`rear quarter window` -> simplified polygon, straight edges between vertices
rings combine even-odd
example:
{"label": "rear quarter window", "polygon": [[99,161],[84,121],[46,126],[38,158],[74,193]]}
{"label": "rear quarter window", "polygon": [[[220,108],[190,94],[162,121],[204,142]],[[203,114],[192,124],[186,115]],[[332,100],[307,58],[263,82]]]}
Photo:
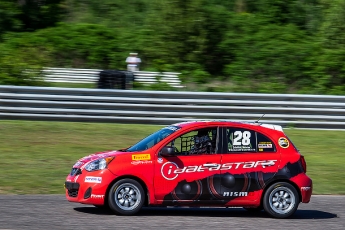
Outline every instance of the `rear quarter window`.
{"label": "rear quarter window", "polygon": [[258,152],[275,152],[276,150],[275,144],[273,143],[271,139],[266,136],[265,135],[258,132],[257,133],[257,144]]}

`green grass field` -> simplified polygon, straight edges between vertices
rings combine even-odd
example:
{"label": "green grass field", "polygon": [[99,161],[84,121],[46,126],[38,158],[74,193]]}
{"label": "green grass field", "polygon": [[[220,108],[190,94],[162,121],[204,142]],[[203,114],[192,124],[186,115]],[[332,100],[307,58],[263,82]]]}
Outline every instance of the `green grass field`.
{"label": "green grass field", "polygon": [[[0,194],[58,194],[64,192],[63,185],[66,177],[72,166],[79,158],[94,152],[117,149],[129,146],[161,127],[150,125],[141,125],[90,123],[52,122],[24,121],[0,121]],[[308,169],[307,173],[314,181],[314,194],[345,194],[345,184],[342,177],[345,161],[345,152],[343,148],[345,137],[345,131],[308,130],[286,129],[286,133],[306,158]]]}

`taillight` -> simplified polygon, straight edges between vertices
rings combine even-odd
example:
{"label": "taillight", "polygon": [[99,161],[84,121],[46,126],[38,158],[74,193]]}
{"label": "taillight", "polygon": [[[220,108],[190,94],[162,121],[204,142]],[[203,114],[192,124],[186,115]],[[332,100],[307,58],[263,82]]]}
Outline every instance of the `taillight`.
{"label": "taillight", "polygon": [[302,167],[305,173],[307,172],[307,167],[305,159],[303,155],[301,155],[300,160]]}

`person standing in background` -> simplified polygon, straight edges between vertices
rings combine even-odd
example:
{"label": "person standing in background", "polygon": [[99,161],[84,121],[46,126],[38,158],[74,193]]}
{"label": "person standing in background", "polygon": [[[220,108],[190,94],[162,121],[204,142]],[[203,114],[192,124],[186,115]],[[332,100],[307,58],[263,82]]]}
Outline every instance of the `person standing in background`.
{"label": "person standing in background", "polygon": [[130,55],[131,56],[127,57],[126,61],[127,65],[127,70],[132,72],[137,71],[139,71],[139,64],[141,63],[141,59],[137,57],[138,53],[130,53]]}

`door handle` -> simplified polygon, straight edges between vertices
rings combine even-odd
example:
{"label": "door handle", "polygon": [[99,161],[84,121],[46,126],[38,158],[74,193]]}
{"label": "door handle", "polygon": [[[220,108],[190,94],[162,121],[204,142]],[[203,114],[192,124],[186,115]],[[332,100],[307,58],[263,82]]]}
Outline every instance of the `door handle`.
{"label": "door handle", "polygon": [[214,163],[207,163],[202,166],[206,167],[218,167],[218,164]]}

